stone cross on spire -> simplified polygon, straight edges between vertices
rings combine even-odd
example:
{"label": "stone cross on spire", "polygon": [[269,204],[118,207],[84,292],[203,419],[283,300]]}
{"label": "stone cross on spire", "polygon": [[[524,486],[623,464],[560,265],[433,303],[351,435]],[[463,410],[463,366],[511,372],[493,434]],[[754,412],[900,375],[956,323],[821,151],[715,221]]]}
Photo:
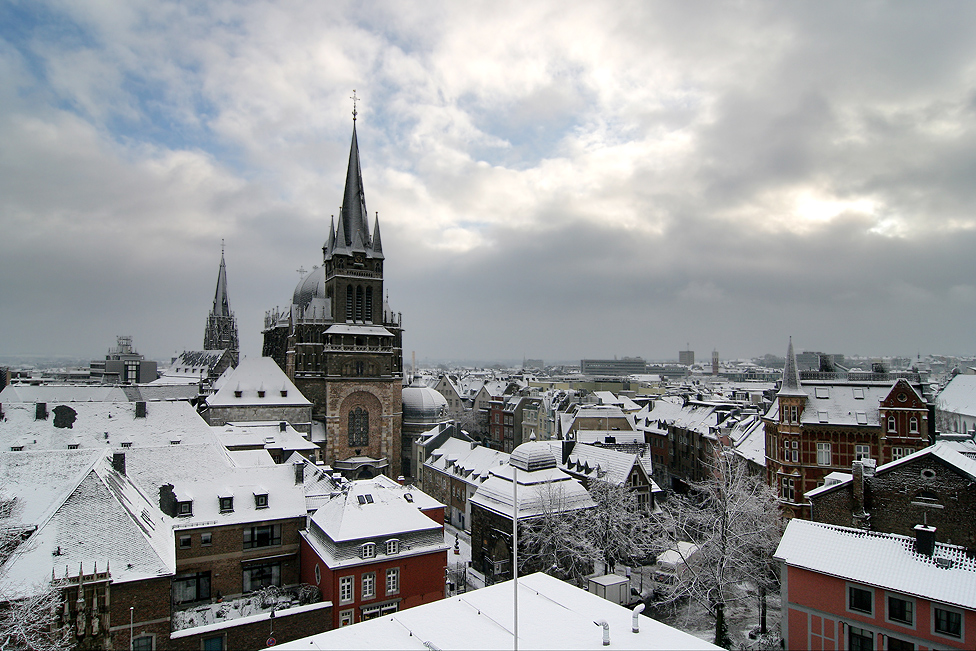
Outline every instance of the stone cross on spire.
{"label": "stone cross on spire", "polygon": [[356,91],[354,88],[353,95],[349,98],[353,100],[353,109],[352,113],[354,122],[355,122],[358,114],[357,109],[357,102],[359,98],[356,95]]}

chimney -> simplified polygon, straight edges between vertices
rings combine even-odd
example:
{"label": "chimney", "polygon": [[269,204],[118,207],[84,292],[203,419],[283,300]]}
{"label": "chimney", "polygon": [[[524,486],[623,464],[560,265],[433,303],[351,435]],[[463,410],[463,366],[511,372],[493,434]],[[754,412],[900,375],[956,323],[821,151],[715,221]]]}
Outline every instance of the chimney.
{"label": "chimney", "polygon": [[119,474],[124,475],[126,474],[126,457],[124,452],[114,452],[112,459],[112,466]]}
{"label": "chimney", "polygon": [[38,402],[36,405],[35,416],[35,420],[46,420],[48,416],[47,407],[46,403]]}
{"label": "chimney", "polygon": [[398,475],[397,480],[398,484],[403,485],[405,485],[405,477],[402,475]]}
{"label": "chimney", "polygon": [[304,475],[305,465],[304,461],[300,461],[293,464],[294,470],[294,479],[296,485],[302,485],[304,482]]}
{"label": "chimney", "polygon": [[853,500],[852,519],[852,526],[858,528],[867,528],[867,521],[868,515],[865,508],[865,477],[867,474],[865,471],[865,460],[855,460],[852,466],[852,496]]}
{"label": "chimney", "polygon": [[934,553],[935,537],[936,528],[931,526],[921,525],[916,525],[914,529],[916,536],[915,552],[931,557]]}
{"label": "chimney", "polygon": [[282,432],[286,431],[287,424],[285,421],[281,421],[280,423],[279,421],[279,431]]}
{"label": "chimney", "polygon": [[163,513],[172,517],[176,517],[176,497],[174,491],[174,486],[171,484],[163,484],[159,490],[159,505],[160,509]]}
{"label": "chimney", "polygon": [[135,418],[145,418],[147,415],[147,405],[145,401],[137,401],[135,407]]}

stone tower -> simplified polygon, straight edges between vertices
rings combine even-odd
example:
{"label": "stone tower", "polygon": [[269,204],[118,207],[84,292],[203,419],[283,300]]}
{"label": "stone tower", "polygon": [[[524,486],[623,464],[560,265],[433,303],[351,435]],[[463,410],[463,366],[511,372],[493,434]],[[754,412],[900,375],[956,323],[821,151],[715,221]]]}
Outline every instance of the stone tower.
{"label": "stone tower", "polygon": [[236,367],[239,356],[239,343],[236,317],[229,307],[227,288],[226,266],[222,247],[221,258],[213,307],[208,317],[203,346],[204,350],[231,350],[232,364]]}
{"label": "stone tower", "polygon": [[354,123],[343,200],[337,225],[333,218],[323,250],[323,264],[304,276],[294,291],[289,310],[274,310],[266,314],[263,354],[273,358],[313,404],[313,418],[324,431],[325,461],[349,478],[366,478],[382,473],[396,479],[401,473],[402,369],[402,332],[400,315],[393,313],[383,296],[383,254],[378,217],[370,231],[362,179],[354,112]]}

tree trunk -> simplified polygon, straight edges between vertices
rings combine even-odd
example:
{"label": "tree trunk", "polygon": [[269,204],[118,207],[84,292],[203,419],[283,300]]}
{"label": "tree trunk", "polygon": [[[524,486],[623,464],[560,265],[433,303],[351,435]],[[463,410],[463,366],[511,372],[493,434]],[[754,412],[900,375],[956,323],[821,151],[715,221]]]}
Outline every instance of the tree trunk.
{"label": "tree trunk", "polygon": [[767,597],[765,585],[760,585],[759,589],[760,607],[760,627],[759,634],[767,634]]}
{"label": "tree trunk", "polygon": [[719,602],[715,604],[716,616],[716,623],[714,644],[726,649],[731,649],[732,645],[732,640],[730,639],[724,611],[725,606],[725,602]]}

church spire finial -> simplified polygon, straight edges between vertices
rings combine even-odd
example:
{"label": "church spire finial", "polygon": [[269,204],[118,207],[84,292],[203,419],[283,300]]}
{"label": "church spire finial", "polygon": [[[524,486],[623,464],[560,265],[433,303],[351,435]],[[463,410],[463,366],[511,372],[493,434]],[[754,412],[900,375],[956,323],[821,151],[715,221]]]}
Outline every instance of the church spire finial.
{"label": "church spire finial", "polygon": [[354,122],[356,121],[358,113],[357,108],[357,103],[359,98],[356,95],[356,91],[354,88],[353,95],[349,98],[353,100],[353,109],[352,113]]}

